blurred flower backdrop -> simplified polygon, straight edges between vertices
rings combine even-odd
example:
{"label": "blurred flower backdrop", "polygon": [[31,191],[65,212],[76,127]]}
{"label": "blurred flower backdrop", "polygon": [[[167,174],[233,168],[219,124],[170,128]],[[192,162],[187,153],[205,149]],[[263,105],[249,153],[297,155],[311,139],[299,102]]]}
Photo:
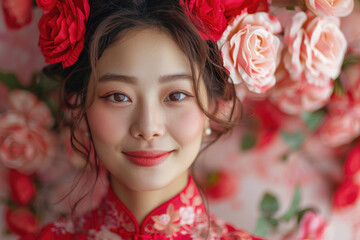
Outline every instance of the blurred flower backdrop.
{"label": "blurred flower backdrop", "polygon": [[[260,1],[204,1],[198,3],[222,7],[225,11],[221,26],[212,38],[216,39],[224,57],[224,64],[236,86],[237,95],[242,101],[243,118],[238,127],[204,152],[196,164],[196,174],[204,186],[210,209],[213,213],[248,231],[275,240],[330,239],[360,240],[360,27],[360,1],[348,0]],[[38,46],[38,21],[43,13],[32,0],[1,0],[0,23],[0,239],[26,239],[48,222],[54,220],[59,216],[69,214],[69,209],[92,185],[91,179],[95,179],[90,169],[83,170],[84,160],[72,150],[69,140],[69,129],[59,123],[59,112],[58,92],[61,83],[46,77],[40,72],[45,62]],[[86,211],[98,205],[107,188],[106,172],[102,171],[93,191],[81,204],[79,211]],[[79,132],[86,140],[86,132],[79,128]],[[68,194],[74,183],[78,183],[76,189]],[[66,111],[61,111],[61,117],[69,115]]]}

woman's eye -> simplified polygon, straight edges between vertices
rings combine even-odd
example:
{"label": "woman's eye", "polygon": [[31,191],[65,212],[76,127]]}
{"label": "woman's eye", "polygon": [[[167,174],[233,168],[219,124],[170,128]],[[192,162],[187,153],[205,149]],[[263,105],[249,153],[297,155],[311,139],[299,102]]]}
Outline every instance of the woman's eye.
{"label": "woman's eye", "polygon": [[180,101],[187,97],[189,97],[191,96],[182,92],[173,92],[175,93],[171,93],[166,99],[166,101]]}
{"label": "woman's eye", "polygon": [[109,100],[115,102],[130,102],[130,99],[125,95],[121,93],[112,93],[114,94],[110,94],[103,97]]}

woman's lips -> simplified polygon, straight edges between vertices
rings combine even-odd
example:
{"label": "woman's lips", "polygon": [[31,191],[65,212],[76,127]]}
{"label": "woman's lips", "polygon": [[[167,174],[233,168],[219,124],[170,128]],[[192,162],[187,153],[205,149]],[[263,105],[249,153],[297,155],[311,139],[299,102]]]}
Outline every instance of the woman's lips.
{"label": "woman's lips", "polygon": [[133,151],[131,152],[123,152],[126,156],[129,159],[135,164],[139,166],[148,167],[154,166],[159,164],[166,160],[168,156],[173,152],[171,151]]}

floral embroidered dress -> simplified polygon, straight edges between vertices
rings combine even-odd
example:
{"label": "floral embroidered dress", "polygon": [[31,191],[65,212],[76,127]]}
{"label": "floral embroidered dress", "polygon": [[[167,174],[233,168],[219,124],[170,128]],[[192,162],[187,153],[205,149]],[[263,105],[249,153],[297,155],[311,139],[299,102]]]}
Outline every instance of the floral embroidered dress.
{"label": "floral embroidered dress", "polygon": [[70,220],[59,220],[45,227],[38,236],[37,240],[140,240],[155,239],[159,240],[168,239],[204,239],[208,231],[208,239],[219,240],[223,239],[234,240],[261,240],[260,238],[254,237],[224,222],[217,219],[213,216],[210,216],[210,229],[208,226],[208,219],[200,195],[192,178],[190,175],[188,184],[181,192],[171,199],[155,209],[146,217],[140,226],[132,214],[116,196],[110,187],[100,207],[78,218],[75,222]]}

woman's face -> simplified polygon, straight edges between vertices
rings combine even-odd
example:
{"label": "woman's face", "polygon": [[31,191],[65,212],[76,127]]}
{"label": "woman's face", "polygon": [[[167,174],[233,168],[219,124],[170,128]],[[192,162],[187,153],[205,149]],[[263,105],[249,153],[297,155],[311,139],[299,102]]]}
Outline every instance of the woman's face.
{"label": "woman's face", "polygon": [[[96,151],[103,164],[109,171],[113,182],[115,181],[132,190],[141,191],[156,190],[164,187],[187,174],[188,169],[195,159],[199,151],[205,126],[206,119],[204,114],[198,106],[191,78],[191,71],[189,62],[186,56],[166,33],[155,29],[147,29],[145,30],[132,30],[119,40],[107,48],[98,62],[97,69],[99,78],[95,86],[95,100],[86,113]],[[203,102],[206,102],[205,88],[203,84],[200,88],[200,96]]]}

